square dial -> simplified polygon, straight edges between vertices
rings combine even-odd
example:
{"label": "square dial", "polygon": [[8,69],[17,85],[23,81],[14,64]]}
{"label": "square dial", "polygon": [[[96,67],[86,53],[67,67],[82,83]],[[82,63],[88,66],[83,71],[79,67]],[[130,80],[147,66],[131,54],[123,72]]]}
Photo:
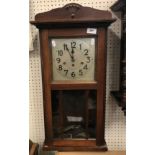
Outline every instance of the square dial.
{"label": "square dial", "polygon": [[61,39],[51,39],[50,42],[52,46],[52,66],[53,78],[52,76],[53,81],[62,80],[94,80],[95,78],[95,38],[65,38]]}

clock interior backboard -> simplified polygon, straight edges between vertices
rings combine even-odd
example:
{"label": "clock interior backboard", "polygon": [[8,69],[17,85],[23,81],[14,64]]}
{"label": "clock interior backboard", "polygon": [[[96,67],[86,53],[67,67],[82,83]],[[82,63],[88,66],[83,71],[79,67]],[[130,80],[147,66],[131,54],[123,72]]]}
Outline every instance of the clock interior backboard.
{"label": "clock interior backboard", "polygon": [[[120,42],[121,28],[120,17],[121,15],[119,13],[115,14],[113,12],[113,16],[118,20],[112,24],[109,28],[108,32],[107,57],[107,81],[106,88],[107,86],[106,99],[106,109],[105,132],[105,137],[109,150],[125,150],[125,134],[126,130],[125,126],[125,118],[120,108],[116,105],[115,100],[110,94],[110,91],[119,89],[119,62],[120,56],[119,58]],[[33,39],[34,47],[34,51],[30,52],[30,66],[30,98],[29,111],[30,117],[29,123],[30,135],[30,139],[42,145],[44,140],[44,127],[43,108],[42,89],[41,68],[40,55],[39,46],[38,31],[35,27],[31,26],[31,30]],[[34,16],[38,13],[43,12],[59,7],[64,6],[65,4],[73,2],[78,3],[84,6],[87,6],[103,10],[110,10],[110,6],[111,6],[117,1],[115,0],[70,0],[30,0],[30,20],[34,20]]]}
{"label": "clock interior backboard", "polygon": [[[97,108],[96,101],[96,90],[87,91],[83,90],[65,90],[61,91],[52,91],[51,96],[52,94],[52,117],[53,131],[53,135],[54,139],[60,139],[58,140],[65,139],[77,140],[80,139],[85,139],[89,140],[96,139],[96,106]],[[62,95],[62,102],[59,101],[59,96]],[[88,96],[88,100],[86,99],[86,95]]]}

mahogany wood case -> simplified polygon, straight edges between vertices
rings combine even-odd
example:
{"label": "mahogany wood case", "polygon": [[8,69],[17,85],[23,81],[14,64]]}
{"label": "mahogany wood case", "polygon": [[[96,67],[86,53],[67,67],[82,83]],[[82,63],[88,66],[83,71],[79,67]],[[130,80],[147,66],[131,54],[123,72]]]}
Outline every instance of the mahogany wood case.
{"label": "mahogany wood case", "polygon": [[[88,7],[84,7],[78,4],[74,3],[70,3],[61,8],[57,8],[47,12],[40,13],[35,16],[35,21],[29,22],[34,25],[39,29],[40,43],[41,61],[42,71],[43,93],[44,116],[45,128],[45,141],[43,147],[44,150],[73,151],[106,151],[107,148],[104,136],[105,124],[105,110],[106,76],[106,56],[107,28],[111,23],[115,21],[112,17],[111,13],[107,11],[99,10]],[[96,108],[96,139],[75,140],[69,139],[54,139],[53,134],[52,111],[52,98],[51,91],[55,91],[55,90],[59,91],[70,90],[85,90],[86,92],[91,90],[95,90],[97,95],[96,96],[97,107]],[[96,58],[95,77],[95,81],[80,82],[78,81],[70,81],[66,82],[62,81],[52,81],[52,71],[51,67],[53,62],[50,53],[49,42],[49,38],[53,37],[66,37],[64,38],[73,37],[75,38],[78,37],[82,38],[87,37],[92,37],[96,38],[96,52],[95,50]],[[87,28],[93,28],[97,29],[97,33],[93,34],[87,33]],[[61,100],[61,94],[60,97]]]}

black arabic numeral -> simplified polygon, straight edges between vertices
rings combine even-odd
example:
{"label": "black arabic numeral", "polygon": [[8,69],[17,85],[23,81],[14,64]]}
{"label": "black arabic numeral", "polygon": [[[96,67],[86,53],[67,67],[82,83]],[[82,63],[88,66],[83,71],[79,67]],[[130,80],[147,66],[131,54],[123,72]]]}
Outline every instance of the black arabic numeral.
{"label": "black arabic numeral", "polygon": [[61,71],[62,69],[62,65],[59,65],[59,66],[58,70]]}
{"label": "black arabic numeral", "polygon": [[65,74],[66,76],[68,72],[68,70],[64,70]]}
{"label": "black arabic numeral", "polygon": [[88,69],[87,64],[82,68],[85,69],[87,70]]}
{"label": "black arabic numeral", "polygon": [[83,74],[83,72],[81,68],[79,71],[79,75],[82,76]]}
{"label": "black arabic numeral", "polygon": [[71,42],[71,48],[76,48],[76,42]]}
{"label": "black arabic numeral", "polygon": [[64,50],[68,50],[67,44],[64,44]]}
{"label": "black arabic numeral", "polygon": [[57,63],[60,63],[61,59],[60,58],[56,58]]}
{"label": "black arabic numeral", "polygon": [[82,46],[83,45],[79,44],[80,48],[80,50],[82,50]]}
{"label": "black arabic numeral", "polygon": [[85,62],[90,63],[90,57],[89,56],[85,58],[87,58],[87,61]]}
{"label": "black arabic numeral", "polygon": [[74,77],[76,76],[74,71],[73,73],[72,71],[71,76]]}
{"label": "black arabic numeral", "polygon": [[85,49],[84,51],[85,53],[83,54],[87,56],[88,54],[88,49]]}
{"label": "black arabic numeral", "polygon": [[62,50],[58,50],[58,56],[62,56],[63,55],[63,51]]}

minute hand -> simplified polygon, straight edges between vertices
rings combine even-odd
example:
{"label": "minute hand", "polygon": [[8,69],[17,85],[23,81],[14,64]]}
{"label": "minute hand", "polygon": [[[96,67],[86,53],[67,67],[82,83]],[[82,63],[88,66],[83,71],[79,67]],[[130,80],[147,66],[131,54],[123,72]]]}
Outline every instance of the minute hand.
{"label": "minute hand", "polygon": [[[75,61],[73,56],[74,55],[70,53],[68,49],[67,50],[67,51],[69,54],[71,58],[72,62],[74,62]],[[73,51],[73,49],[71,50]],[[72,53],[73,53],[74,52],[72,52]]]}

